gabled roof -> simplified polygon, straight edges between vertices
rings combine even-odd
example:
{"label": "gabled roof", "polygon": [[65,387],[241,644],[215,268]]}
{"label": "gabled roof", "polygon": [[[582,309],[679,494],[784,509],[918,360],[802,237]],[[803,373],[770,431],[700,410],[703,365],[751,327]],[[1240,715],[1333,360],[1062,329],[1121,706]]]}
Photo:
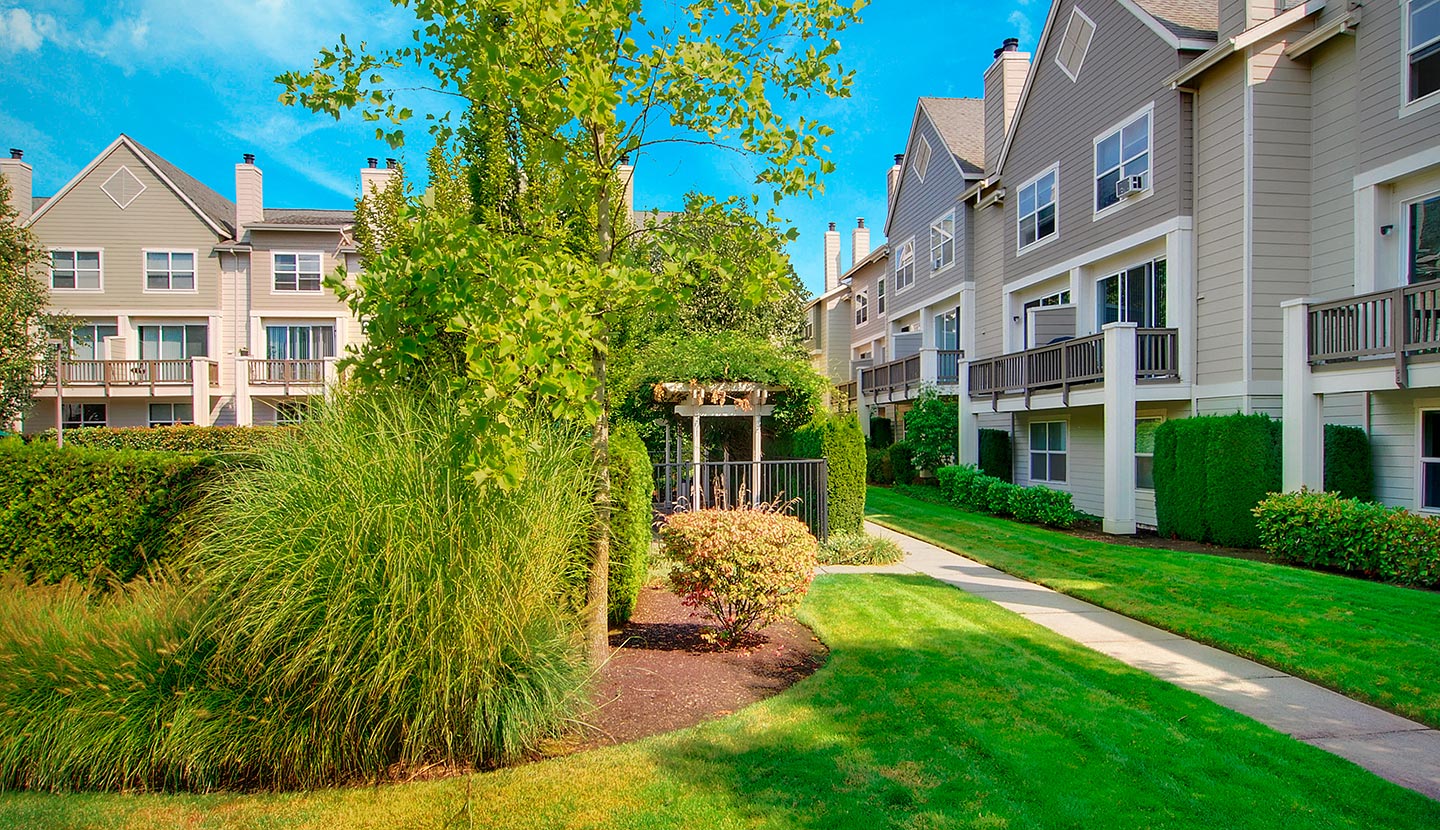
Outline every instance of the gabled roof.
{"label": "gabled roof", "polygon": [[32,213],[37,211],[48,201],[50,197],[32,197]]}
{"label": "gabled roof", "polygon": [[119,147],[124,146],[144,164],[208,226],[224,240],[234,237],[233,221],[235,214],[234,204],[169,162],[151,152],[124,134],[122,134],[88,164],[59,191],[36,210],[26,224],[33,224],[56,204],[71,190]]}
{"label": "gabled roof", "polygon": [[954,98],[920,97],[918,106],[923,109],[963,172],[973,175],[981,175],[984,171],[984,100],[980,98]]}
{"label": "gabled roof", "polygon": [[316,226],[333,227],[348,226],[354,223],[354,211],[339,209],[309,209],[265,208],[263,223],[269,225]]}
{"label": "gabled roof", "polygon": [[1218,30],[1218,2],[1214,0],[1133,0],[1138,6],[1178,38],[1215,40]]}

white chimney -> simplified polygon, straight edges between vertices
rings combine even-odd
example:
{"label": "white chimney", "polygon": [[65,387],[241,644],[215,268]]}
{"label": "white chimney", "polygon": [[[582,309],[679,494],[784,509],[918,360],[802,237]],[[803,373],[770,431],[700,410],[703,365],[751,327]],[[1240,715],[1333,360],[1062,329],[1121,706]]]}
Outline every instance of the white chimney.
{"label": "white chimney", "polygon": [[624,189],[624,204],[626,208],[625,216],[628,222],[634,213],[634,167],[630,162],[629,154],[621,156],[617,172],[618,178]]}
{"label": "white chimney", "polygon": [[263,222],[263,173],[255,164],[255,155],[246,153],[242,163],[236,165],[235,171],[236,187],[236,238],[243,236],[245,226]]}
{"label": "white chimney", "polygon": [[367,165],[361,169],[360,175],[361,197],[369,196],[372,192],[383,191],[398,171],[398,162],[392,158],[387,158],[385,167],[380,167],[378,158],[367,158]]}
{"label": "white chimney", "polygon": [[860,216],[857,220],[857,227],[852,230],[852,268],[868,255],[871,251],[870,240],[870,229],[866,227],[864,218]]}
{"label": "white chimney", "polygon": [[889,201],[893,201],[895,193],[898,187],[902,170],[902,166],[904,159],[904,153],[894,155],[894,163],[887,173],[887,197]]}
{"label": "white chimney", "polygon": [[825,234],[824,243],[824,254],[825,288],[826,292],[838,287],[841,270],[841,250],[840,235],[834,222],[830,222]]}
{"label": "white chimney", "polygon": [[23,225],[33,213],[33,171],[30,165],[23,161],[23,150],[11,148],[9,159],[0,160],[0,176],[3,176],[9,189],[9,197],[8,202],[17,215],[16,223]]}
{"label": "white chimney", "polygon": [[1018,38],[1007,38],[1000,49],[995,50],[994,60],[984,75],[984,116],[985,134],[984,151],[987,170],[993,173],[1016,110],[1030,64],[1031,54],[1018,51],[1019,42]]}

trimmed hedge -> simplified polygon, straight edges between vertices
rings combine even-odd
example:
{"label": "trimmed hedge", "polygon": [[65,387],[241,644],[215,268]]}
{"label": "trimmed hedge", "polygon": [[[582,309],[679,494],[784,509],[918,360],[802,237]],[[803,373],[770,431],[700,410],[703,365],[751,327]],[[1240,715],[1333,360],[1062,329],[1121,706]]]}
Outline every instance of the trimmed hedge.
{"label": "trimmed hedge", "polygon": [[870,422],[870,432],[869,445],[874,448],[883,450],[889,448],[894,442],[894,425],[890,419],[881,417],[871,417]]}
{"label": "trimmed hedge", "polygon": [[1440,585],[1440,521],[1371,502],[1342,498],[1333,492],[1298,492],[1273,494],[1254,508],[1262,547],[1275,558],[1314,567],[1332,568],[1399,583],[1432,588]]}
{"label": "trimmed hedge", "polygon": [[919,475],[914,460],[913,450],[907,443],[901,442],[891,446],[888,450],[893,481],[900,484],[912,484]]}
{"label": "trimmed hedge", "polygon": [[867,482],[871,484],[888,485],[894,483],[894,477],[888,448],[884,449],[870,448],[867,452]]}
{"label": "trimmed hedge", "polygon": [[979,469],[985,474],[1009,482],[1013,482],[1013,453],[1010,432],[1003,430],[979,429]]}
{"label": "trimmed hedge", "polygon": [[1039,486],[1021,487],[988,475],[971,466],[946,466],[936,471],[939,489],[948,503],[963,509],[1006,517],[1013,517],[1020,521],[1063,528],[1071,527],[1078,519],[1070,493]]}
{"label": "trimmed hedge", "polygon": [[[65,437],[66,444],[101,449],[181,452],[186,453],[225,453],[249,451],[274,441],[293,438],[297,432],[294,427],[243,427],[233,426],[215,427],[183,426],[170,427],[88,428],[67,430]],[[37,436],[36,442],[55,443],[55,430],[50,429]]]}
{"label": "trimmed hedge", "polygon": [[609,620],[612,625],[622,625],[630,619],[648,574],[648,559],[653,523],[654,469],[646,447],[635,425],[627,421],[615,424],[610,434],[611,514],[610,520],[611,540],[609,571]]}
{"label": "trimmed hedge", "polygon": [[1365,430],[1358,427],[1329,424],[1324,427],[1324,490],[1338,494],[1342,498],[1354,498],[1368,501],[1374,498],[1374,474],[1369,438]]}
{"label": "trimmed hedge", "polygon": [[796,432],[794,445],[797,453],[806,458],[824,458],[827,463],[829,530],[833,533],[854,533],[862,531],[868,460],[864,437],[855,414],[821,413],[809,424]]}
{"label": "trimmed hedge", "polygon": [[186,529],[180,515],[200,497],[202,486],[214,470],[211,458],[187,454],[67,447],[61,449],[47,443],[6,439],[0,442],[0,570],[17,568],[31,579],[52,583],[66,577],[127,580],[176,551]]}
{"label": "trimmed hedge", "polygon": [[1260,542],[1252,509],[1270,493],[1281,489],[1281,424],[1267,415],[1235,415],[1171,419],[1157,427],[1154,458],[1155,492],[1158,531],[1163,535],[1238,547],[1254,547]]}

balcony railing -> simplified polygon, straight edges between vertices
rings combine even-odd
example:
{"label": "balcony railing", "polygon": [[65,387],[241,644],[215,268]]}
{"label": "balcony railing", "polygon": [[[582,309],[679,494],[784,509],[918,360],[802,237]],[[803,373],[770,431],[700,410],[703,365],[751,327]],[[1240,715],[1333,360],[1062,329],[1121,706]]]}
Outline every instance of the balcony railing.
{"label": "balcony railing", "polygon": [[1420,355],[1440,355],[1440,283],[1432,282],[1361,295],[1336,301],[1313,304],[1308,307],[1308,354],[1311,365],[1325,365],[1387,359],[1394,360],[1398,380],[1403,384],[1405,363]]}
{"label": "balcony railing", "polygon": [[[1068,402],[1068,392],[1072,386],[1104,381],[1104,334],[1100,333],[988,359],[974,361],[969,365],[970,393],[972,398],[1010,394],[1023,394],[1027,397],[1039,390],[1060,389]],[[1178,331],[1174,329],[1137,329],[1136,382],[1161,382],[1178,380]]]}
{"label": "balcony railing", "polygon": [[839,407],[845,411],[853,411],[858,398],[858,386],[856,382],[852,381],[843,383],[837,385]]}
{"label": "balcony railing", "polygon": [[249,367],[248,378],[251,385],[300,385],[304,386],[323,385],[327,378],[326,364],[330,361],[322,359],[298,360],[268,360],[253,359],[248,362]]}
{"label": "balcony railing", "polygon": [[[169,360],[74,360],[62,362],[59,367],[61,383],[67,387],[98,387],[102,388],[174,386],[191,385],[193,381],[193,361],[189,359]],[[53,363],[42,361],[36,366],[43,385],[54,385],[56,368]],[[218,381],[216,364],[210,364],[212,384]]]}
{"label": "balcony railing", "polygon": [[935,377],[926,377],[922,365],[922,355],[918,354],[862,370],[859,393],[870,395],[917,389],[926,382],[941,385],[952,385],[958,382],[958,372],[960,361],[964,354],[963,350],[936,350]]}

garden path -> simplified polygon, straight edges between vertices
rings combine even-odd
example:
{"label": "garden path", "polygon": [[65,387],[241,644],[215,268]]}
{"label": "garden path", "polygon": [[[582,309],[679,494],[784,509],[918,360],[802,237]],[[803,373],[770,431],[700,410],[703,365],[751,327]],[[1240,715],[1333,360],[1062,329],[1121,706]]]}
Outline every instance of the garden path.
{"label": "garden path", "polygon": [[867,522],[867,533],[895,541],[905,551],[905,559],[894,565],[873,567],[823,566],[826,573],[921,573],[991,601],[1061,635],[1248,716],[1294,738],[1347,759],[1388,780],[1440,800],[1440,731],[1365,704],[1272,668],[1211,647],[1024,580],[904,534]]}

